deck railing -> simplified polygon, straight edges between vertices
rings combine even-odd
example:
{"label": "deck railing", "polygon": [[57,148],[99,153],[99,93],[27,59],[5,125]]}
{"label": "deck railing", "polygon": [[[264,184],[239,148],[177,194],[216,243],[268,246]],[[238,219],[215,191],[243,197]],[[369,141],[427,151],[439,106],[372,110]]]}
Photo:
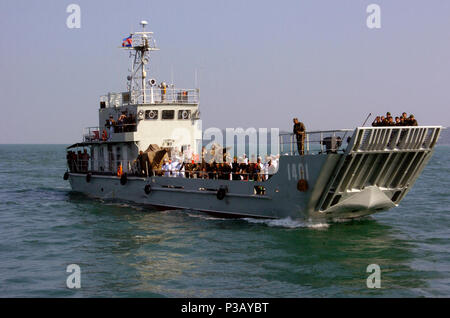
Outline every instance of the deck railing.
{"label": "deck railing", "polygon": [[67,164],[69,172],[86,174],[91,173],[99,175],[114,175],[118,176],[119,171],[130,176],[148,177],[153,175],[168,177],[177,177],[199,179],[213,179],[232,180],[255,181],[263,181],[268,180],[271,176],[277,172],[277,169],[270,170],[266,169],[261,169],[257,172],[241,172],[235,173],[218,168],[210,170],[204,170],[199,162],[194,165],[188,164],[183,165],[180,161],[179,166],[168,169],[158,168],[160,169],[153,169],[149,166],[141,168],[135,160],[95,160],[88,157],[89,159],[67,158]]}
{"label": "deck railing", "polygon": [[112,134],[117,134],[129,132],[137,132],[137,124],[135,123],[133,124],[126,124],[118,125],[111,127],[88,127],[84,129],[83,134],[83,142],[104,142],[110,140]]}
{"label": "deck railing", "polygon": [[[392,127],[359,127],[354,130],[350,129],[319,131],[307,131],[304,140],[304,154],[316,154],[345,152],[350,141],[352,147],[347,151],[368,152],[382,152],[393,151],[416,150],[420,149],[427,150],[433,148],[439,136],[442,127],[438,126],[396,126]],[[280,134],[280,155],[298,155],[297,144],[297,138],[293,133]]]}
{"label": "deck railing", "polygon": [[[348,143],[348,137],[351,137],[352,129],[341,129],[339,130],[307,131],[304,138],[304,154],[312,154],[335,153],[341,151],[345,151]],[[280,155],[299,155],[296,135],[292,133],[279,134]]]}
{"label": "deck railing", "polygon": [[359,127],[355,130],[352,148],[348,151],[359,152],[368,152],[372,153],[377,152],[415,150],[429,150],[433,148],[439,136],[442,127],[438,126],[397,126],[395,127]]}
{"label": "deck railing", "polygon": [[132,92],[131,95],[127,92],[119,93],[109,93],[106,95],[100,97],[100,108],[119,107],[126,105],[143,104],[160,104],[164,103],[175,104],[197,104],[199,101],[199,89],[188,89],[168,88],[164,90],[158,87],[153,87],[148,89]]}

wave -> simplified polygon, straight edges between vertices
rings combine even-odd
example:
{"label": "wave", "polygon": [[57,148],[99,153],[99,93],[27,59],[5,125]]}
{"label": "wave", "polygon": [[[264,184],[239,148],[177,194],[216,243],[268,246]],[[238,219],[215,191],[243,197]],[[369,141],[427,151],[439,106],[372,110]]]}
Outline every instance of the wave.
{"label": "wave", "polygon": [[269,220],[263,219],[245,218],[244,220],[250,223],[259,224],[264,224],[270,227],[274,227],[289,228],[291,229],[296,228],[300,228],[323,229],[327,229],[330,225],[329,223],[321,221],[302,220],[294,219],[289,217],[281,219],[273,219]]}
{"label": "wave", "polygon": [[[184,213],[190,217],[197,218],[205,220],[219,220],[223,221],[230,220],[235,220],[237,219],[231,218],[223,218],[215,216],[212,216],[205,213],[199,212],[187,211]],[[171,212],[173,213],[173,209]],[[177,211],[181,211],[183,210],[179,210]]]}

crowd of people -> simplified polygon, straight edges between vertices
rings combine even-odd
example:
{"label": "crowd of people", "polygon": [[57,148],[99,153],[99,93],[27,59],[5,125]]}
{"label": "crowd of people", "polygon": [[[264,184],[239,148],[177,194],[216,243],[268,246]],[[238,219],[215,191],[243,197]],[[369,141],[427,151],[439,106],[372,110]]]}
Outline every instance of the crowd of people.
{"label": "crowd of people", "polygon": [[373,127],[386,126],[418,126],[418,123],[414,116],[414,115],[407,116],[407,112],[403,112],[401,116],[397,116],[394,118],[389,111],[388,113],[387,111],[386,116],[376,116],[376,117],[372,124]]}
{"label": "crowd of people", "polygon": [[121,115],[117,118],[117,122],[114,118],[115,117],[111,115],[110,114],[109,119],[107,119],[105,123],[105,127],[110,131],[109,137],[113,132],[115,133],[130,132],[136,131],[136,117],[133,113],[129,113],[126,109],[125,111],[122,111]]}
{"label": "crowd of people", "polygon": [[141,151],[135,162],[135,171],[140,175],[146,175],[150,176],[154,175],[170,177],[177,177],[207,179],[232,180],[253,181],[265,181],[275,174],[278,168],[278,157],[274,156],[268,156],[263,164],[261,157],[250,163],[248,159],[245,155],[239,158],[234,157],[232,162],[227,161],[217,162],[212,160],[208,162],[204,160],[199,162],[184,160],[177,156],[173,156],[169,159],[164,159],[160,169],[153,167],[150,162],[146,159],[146,154]]}
{"label": "crowd of people", "polygon": [[90,157],[85,148],[84,151],[78,150],[77,152],[73,151],[68,151],[67,154],[66,159],[67,157],[67,162],[70,172],[88,172],[89,162]]}

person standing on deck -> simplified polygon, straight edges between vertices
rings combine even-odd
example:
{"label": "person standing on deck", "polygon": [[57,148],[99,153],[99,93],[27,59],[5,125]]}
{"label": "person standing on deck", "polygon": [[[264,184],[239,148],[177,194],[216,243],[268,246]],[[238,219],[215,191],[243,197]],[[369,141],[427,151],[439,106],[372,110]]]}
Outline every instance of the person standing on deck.
{"label": "person standing on deck", "polygon": [[159,86],[161,90],[161,102],[164,102],[166,99],[167,88],[167,84],[165,82],[161,82],[160,86]]}
{"label": "person standing on deck", "polygon": [[114,128],[116,124],[115,119],[114,121],[112,114],[111,116],[110,114],[109,119],[105,125],[107,129],[108,127],[109,133],[107,137],[108,142],[111,138],[113,131],[114,133]]}
{"label": "person standing on deck", "polygon": [[409,117],[409,121],[408,122],[409,126],[418,126],[418,123],[414,116],[414,115],[411,114]]}
{"label": "person standing on deck", "polygon": [[295,134],[297,141],[298,151],[300,155],[304,155],[304,142],[306,133],[306,129],[304,124],[303,123],[298,121],[298,118],[294,118],[293,121],[294,122],[293,133]]}

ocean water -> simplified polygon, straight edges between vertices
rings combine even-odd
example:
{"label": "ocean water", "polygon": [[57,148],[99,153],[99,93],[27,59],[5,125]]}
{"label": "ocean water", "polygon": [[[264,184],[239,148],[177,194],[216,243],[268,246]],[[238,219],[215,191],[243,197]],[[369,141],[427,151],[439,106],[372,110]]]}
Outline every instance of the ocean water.
{"label": "ocean water", "polygon": [[[0,297],[439,297],[450,296],[450,145],[447,132],[443,137],[428,165],[410,192],[397,208],[363,219],[349,222],[316,224],[290,219],[265,221],[252,219],[235,220],[215,218],[194,212],[180,211],[158,211],[122,202],[104,202],[87,198],[71,192],[68,182],[62,179],[65,168],[65,145],[0,145],[0,285]],[[66,285],[67,274],[66,269],[69,264],[78,264],[81,269],[81,289],[69,289]],[[366,271],[368,264],[379,264],[381,271],[381,289],[369,289],[365,280],[371,274]]]}

